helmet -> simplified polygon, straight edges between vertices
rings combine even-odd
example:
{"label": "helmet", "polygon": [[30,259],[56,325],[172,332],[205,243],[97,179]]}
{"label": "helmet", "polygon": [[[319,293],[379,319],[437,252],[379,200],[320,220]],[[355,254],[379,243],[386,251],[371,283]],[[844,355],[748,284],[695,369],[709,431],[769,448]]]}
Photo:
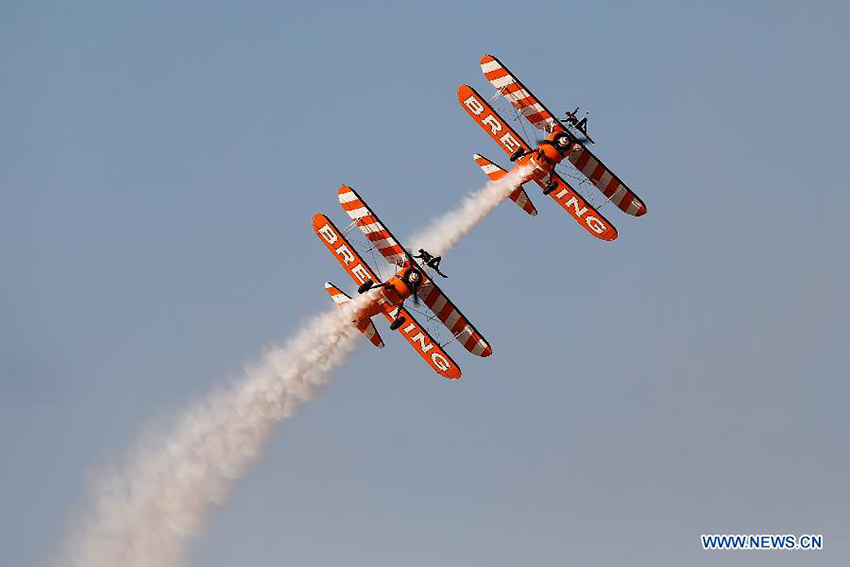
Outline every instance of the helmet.
{"label": "helmet", "polygon": [[407,278],[409,282],[415,284],[419,282],[421,276],[420,275],[417,271],[411,271]]}
{"label": "helmet", "polygon": [[557,145],[564,149],[569,145],[570,141],[568,136],[565,135],[557,139]]}

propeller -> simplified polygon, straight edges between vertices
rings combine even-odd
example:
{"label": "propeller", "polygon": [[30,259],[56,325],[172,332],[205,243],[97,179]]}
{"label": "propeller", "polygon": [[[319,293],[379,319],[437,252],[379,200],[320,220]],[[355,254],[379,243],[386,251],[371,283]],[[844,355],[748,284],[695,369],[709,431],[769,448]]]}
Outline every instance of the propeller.
{"label": "propeller", "polygon": [[[414,304],[418,306],[420,303],[420,298],[418,295],[418,291],[424,279],[422,272],[412,267],[403,280],[410,290]],[[418,276],[415,280],[410,277],[415,274]]]}
{"label": "propeller", "polygon": [[414,305],[420,305],[420,298],[418,294],[418,290],[421,285],[423,280],[421,273],[419,279],[415,282],[411,282],[411,288],[413,300]]}

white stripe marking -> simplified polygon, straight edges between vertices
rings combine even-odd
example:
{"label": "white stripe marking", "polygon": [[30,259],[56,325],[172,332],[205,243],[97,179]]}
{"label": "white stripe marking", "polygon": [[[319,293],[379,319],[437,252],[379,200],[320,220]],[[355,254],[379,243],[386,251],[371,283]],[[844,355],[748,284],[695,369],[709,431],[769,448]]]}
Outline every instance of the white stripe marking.
{"label": "white stripe marking", "polygon": [[531,94],[527,91],[523,89],[520,89],[514,92],[505,92],[504,95],[506,99],[512,103],[518,102],[527,98],[531,97]]}
{"label": "white stripe marking", "polygon": [[384,228],[378,221],[373,223],[363,224],[360,225],[361,229],[364,233],[368,235],[369,233],[376,232],[384,230]]}
{"label": "white stripe marking", "polygon": [[444,323],[447,328],[450,329],[453,327],[460,318],[460,313],[456,309],[452,309],[452,311],[446,319]]}
{"label": "white stripe marking", "polygon": [[347,211],[350,217],[355,220],[371,214],[368,208],[364,207],[359,208],[350,210]]}
{"label": "white stripe marking", "polygon": [[447,303],[447,299],[444,295],[440,294],[437,298],[433,303],[433,304],[429,306],[432,311],[433,312],[438,315]]}
{"label": "white stripe marking", "polygon": [[596,185],[600,190],[604,190],[610,182],[613,177],[607,169],[603,173]]}
{"label": "white stripe marking", "polygon": [[482,70],[485,74],[502,68],[500,64],[497,61],[493,60],[488,62],[481,65]]}
{"label": "white stripe marking", "polygon": [[489,80],[495,88],[500,89],[509,84],[515,83],[513,79],[509,74],[505,76]]}
{"label": "white stripe marking", "polygon": [[483,340],[479,340],[473,347],[471,351],[472,353],[476,355],[480,355],[487,347],[486,342],[485,344]]}

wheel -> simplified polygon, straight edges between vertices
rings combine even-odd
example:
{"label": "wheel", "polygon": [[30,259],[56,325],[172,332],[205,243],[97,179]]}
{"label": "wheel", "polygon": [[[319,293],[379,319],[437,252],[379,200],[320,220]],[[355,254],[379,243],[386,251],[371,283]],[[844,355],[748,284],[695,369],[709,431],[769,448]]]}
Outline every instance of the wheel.
{"label": "wheel", "polygon": [[374,282],[372,280],[368,280],[362,284],[358,289],[358,293],[362,294],[366,292],[372,288],[374,286]]}
{"label": "wheel", "polygon": [[402,316],[393,321],[390,326],[390,329],[394,331],[396,330],[404,324],[406,320],[405,317]]}
{"label": "wheel", "polygon": [[546,186],[543,191],[544,195],[549,195],[557,186],[558,185],[556,181],[552,180]]}
{"label": "wheel", "polygon": [[523,149],[518,149],[512,154],[511,154],[510,158],[509,158],[511,162],[514,162],[525,154]]}

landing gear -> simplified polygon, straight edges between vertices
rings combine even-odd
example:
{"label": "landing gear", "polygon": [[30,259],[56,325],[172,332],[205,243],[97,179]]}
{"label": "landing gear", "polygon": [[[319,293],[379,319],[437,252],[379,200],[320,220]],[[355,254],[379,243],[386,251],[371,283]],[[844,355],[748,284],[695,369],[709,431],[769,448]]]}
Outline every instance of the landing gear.
{"label": "landing gear", "polygon": [[543,191],[544,196],[545,195],[549,195],[558,185],[556,181],[555,180],[551,180],[545,187]]}
{"label": "landing gear", "polygon": [[514,162],[525,155],[526,155],[526,153],[524,149],[520,148],[511,154],[510,158],[509,158],[511,162]]}
{"label": "landing gear", "polygon": [[393,321],[390,326],[390,329],[394,331],[401,327],[406,321],[406,317],[399,317]]}
{"label": "landing gear", "polygon": [[374,281],[370,280],[368,280],[362,284],[358,289],[358,293],[362,294],[370,290],[374,285]]}

